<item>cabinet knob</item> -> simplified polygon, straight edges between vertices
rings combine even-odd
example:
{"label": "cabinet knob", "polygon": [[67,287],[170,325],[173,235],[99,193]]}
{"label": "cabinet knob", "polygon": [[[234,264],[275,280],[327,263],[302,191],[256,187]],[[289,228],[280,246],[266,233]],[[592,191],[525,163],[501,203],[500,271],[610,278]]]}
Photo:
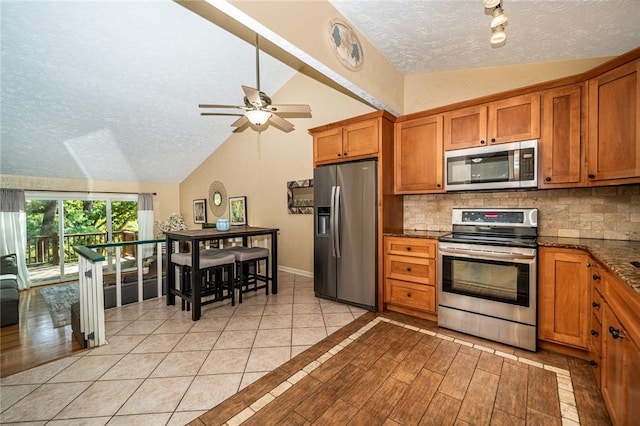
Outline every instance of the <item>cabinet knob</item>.
{"label": "cabinet knob", "polygon": [[600,304],[594,301],[593,303],[592,301],[592,307],[595,308],[599,308],[600,306]]}
{"label": "cabinet knob", "polygon": [[346,156],[349,154],[346,152],[344,152],[343,155]]}
{"label": "cabinet knob", "polygon": [[441,188],[441,184],[436,184],[437,189],[438,188]]}
{"label": "cabinet knob", "polygon": [[595,174],[590,174],[587,176],[591,179],[595,179],[596,175],[595,177]]}
{"label": "cabinet knob", "polygon": [[545,181],[548,182],[552,181],[551,180],[551,177],[547,177],[549,176],[545,177]]}
{"label": "cabinet knob", "polygon": [[595,360],[591,360],[590,363],[591,366],[598,366],[598,364]]}
{"label": "cabinet knob", "polygon": [[341,157],[341,154],[339,153],[336,155],[339,157]]}
{"label": "cabinet knob", "polygon": [[494,139],[493,137],[491,140],[492,143],[495,143],[496,141],[495,137]]}
{"label": "cabinet knob", "polygon": [[598,281],[596,280],[600,280],[600,276],[596,274],[594,274],[592,278],[594,279],[592,280]]}
{"label": "cabinet knob", "polygon": [[411,298],[411,293],[408,292],[407,295],[408,298]]}
{"label": "cabinet knob", "polygon": [[407,252],[408,251],[411,251],[411,247],[406,247]]}
{"label": "cabinet knob", "polygon": [[620,333],[620,330],[615,328],[612,326],[609,327],[609,332],[610,332],[614,339],[619,339],[624,338],[624,335]]}
{"label": "cabinet knob", "polygon": [[485,140],[480,140],[480,144],[485,144]]}
{"label": "cabinet knob", "polygon": [[411,268],[409,267],[407,267],[407,272],[411,272]]}
{"label": "cabinet knob", "polygon": [[598,336],[599,332],[598,334],[598,331],[592,329],[591,331],[591,335],[594,336]]}
{"label": "cabinet knob", "polygon": [[586,265],[586,267],[592,267],[592,264],[589,262],[587,262]]}

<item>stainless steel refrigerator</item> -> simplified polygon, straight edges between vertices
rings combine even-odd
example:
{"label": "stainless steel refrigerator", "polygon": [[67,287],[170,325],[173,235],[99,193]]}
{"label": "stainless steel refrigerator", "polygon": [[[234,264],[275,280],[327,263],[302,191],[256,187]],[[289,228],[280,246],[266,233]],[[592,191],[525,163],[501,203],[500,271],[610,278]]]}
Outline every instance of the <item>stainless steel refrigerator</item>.
{"label": "stainless steel refrigerator", "polygon": [[377,206],[377,161],[362,161],[317,167],[314,171],[314,287],[316,296],[345,302],[371,310],[377,309],[376,296],[377,258],[376,254]]}

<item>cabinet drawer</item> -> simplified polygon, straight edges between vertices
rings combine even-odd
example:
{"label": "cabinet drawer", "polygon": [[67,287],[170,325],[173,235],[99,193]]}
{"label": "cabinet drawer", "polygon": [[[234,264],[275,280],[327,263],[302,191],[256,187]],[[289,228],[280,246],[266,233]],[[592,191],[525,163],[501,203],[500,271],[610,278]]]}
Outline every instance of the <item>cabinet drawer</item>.
{"label": "cabinet drawer", "polygon": [[423,284],[434,285],[436,277],[435,272],[435,260],[423,258],[415,258],[406,256],[388,255],[386,258],[386,277],[396,279],[410,281]]}
{"label": "cabinet drawer", "polygon": [[414,238],[390,237],[385,237],[385,252],[388,254],[419,257],[435,259],[437,252],[437,241],[428,239]]}
{"label": "cabinet drawer", "polygon": [[404,306],[435,313],[436,305],[436,294],[434,286],[428,286],[390,279],[387,278],[385,288],[385,302]]}

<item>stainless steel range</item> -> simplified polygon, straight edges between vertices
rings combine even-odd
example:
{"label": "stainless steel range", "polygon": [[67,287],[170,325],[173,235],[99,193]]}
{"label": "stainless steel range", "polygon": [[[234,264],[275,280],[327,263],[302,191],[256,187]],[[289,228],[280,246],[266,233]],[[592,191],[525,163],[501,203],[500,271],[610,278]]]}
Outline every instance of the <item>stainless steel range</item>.
{"label": "stainless steel range", "polygon": [[439,238],[439,252],[438,325],[443,327],[533,351],[536,351],[537,247],[537,209],[456,209],[452,210],[453,233]]}

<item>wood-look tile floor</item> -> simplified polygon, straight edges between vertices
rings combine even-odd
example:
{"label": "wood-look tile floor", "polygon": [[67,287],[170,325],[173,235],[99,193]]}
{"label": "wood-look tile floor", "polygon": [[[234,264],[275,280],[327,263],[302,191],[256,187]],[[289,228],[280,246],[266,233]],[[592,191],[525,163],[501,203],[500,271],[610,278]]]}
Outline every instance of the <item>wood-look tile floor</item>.
{"label": "wood-look tile floor", "polygon": [[514,425],[609,425],[610,421],[590,367],[586,362],[545,351],[534,353],[438,328],[435,323],[392,313],[379,315],[368,313],[291,360],[193,421],[190,425],[269,425],[274,424],[301,425]]}

